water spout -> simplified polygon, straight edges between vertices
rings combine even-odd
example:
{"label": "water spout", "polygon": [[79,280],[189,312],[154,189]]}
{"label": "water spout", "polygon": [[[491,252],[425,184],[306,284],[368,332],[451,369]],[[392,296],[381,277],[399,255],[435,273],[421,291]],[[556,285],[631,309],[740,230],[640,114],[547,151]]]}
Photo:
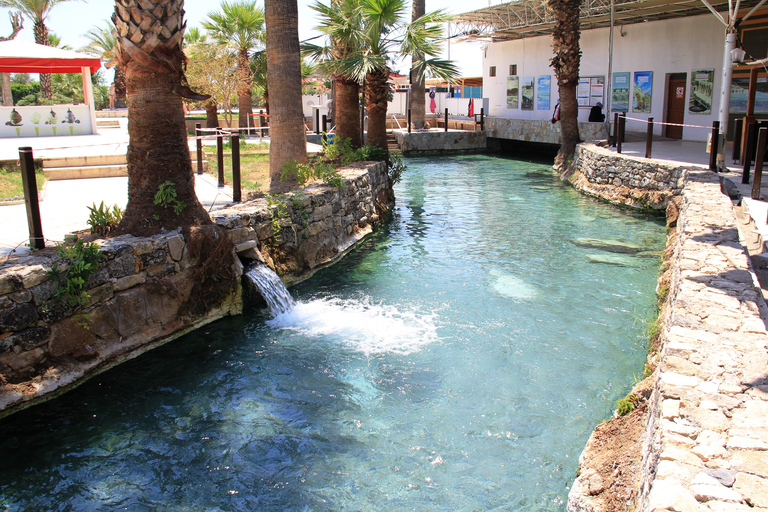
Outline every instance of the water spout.
{"label": "water spout", "polygon": [[289,292],[276,273],[263,263],[259,262],[254,262],[246,271],[245,276],[256,289],[258,293],[266,302],[272,315],[275,316],[291,311],[295,304]]}

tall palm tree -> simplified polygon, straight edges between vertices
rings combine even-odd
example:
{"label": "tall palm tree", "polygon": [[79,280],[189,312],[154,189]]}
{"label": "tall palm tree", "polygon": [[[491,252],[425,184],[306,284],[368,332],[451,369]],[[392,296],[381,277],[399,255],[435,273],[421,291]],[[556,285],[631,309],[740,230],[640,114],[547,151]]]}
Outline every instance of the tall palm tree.
{"label": "tall palm tree", "polygon": [[[0,7],[7,7],[18,10],[33,23],[33,27],[35,38],[35,43],[43,45],[49,45],[48,29],[45,22],[52,9],[57,5],[72,0],[0,0]],[[40,73],[40,87],[41,95],[47,99],[51,99],[52,95],[52,79],[51,74],[45,73]]]}
{"label": "tall palm tree", "polygon": [[357,36],[363,32],[363,21],[362,12],[359,8],[359,0],[333,0],[329,6],[317,1],[310,7],[320,15],[320,24],[316,29],[327,36],[326,46],[307,44],[303,46],[303,53],[317,63],[318,70],[332,78],[334,94],[334,121],[336,125],[336,137],[340,139],[350,139],[353,148],[359,148],[362,144],[360,124],[360,113],[359,92],[361,84],[357,79],[346,74],[344,63],[356,46],[363,43]]}
{"label": "tall palm tree", "polygon": [[[11,90],[11,82],[10,73],[0,73],[0,79],[2,82],[2,104],[5,106],[13,106],[13,102]],[[20,13],[9,12],[9,16],[12,28],[12,33],[7,37],[0,37],[0,41],[6,41],[15,39],[16,36],[23,27],[23,21]]]}
{"label": "tall palm tree", "polygon": [[90,42],[83,50],[100,55],[101,58],[108,61],[106,65],[107,68],[114,67],[115,105],[116,108],[126,108],[126,95],[125,68],[115,58],[115,53],[113,49],[116,45],[116,41],[113,34],[114,26],[110,20],[105,20],[102,27],[95,26],[84,35]]}
{"label": "tall palm tree", "polygon": [[[409,95],[411,112],[411,120],[415,129],[424,129],[426,112],[425,97],[425,80],[423,75],[419,75],[416,68],[412,67],[410,71],[410,75],[411,91]],[[412,21],[416,22],[420,18],[425,15],[425,0],[412,0]],[[416,54],[417,59],[424,56]]]}
{"label": "tall palm tree", "polygon": [[128,185],[128,204],[119,228],[123,232],[135,234],[152,234],[164,229],[211,223],[210,218],[196,197],[181,96],[201,100],[208,97],[194,96],[187,86],[184,71],[185,57],[181,47],[185,24],[183,18],[183,0],[121,0],[115,3],[115,12],[112,17],[116,30],[117,45],[115,51],[117,61],[126,68],[129,144],[127,155],[129,180]]}
{"label": "tall palm tree", "polygon": [[221,11],[212,12],[208,14],[209,20],[201,24],[207,29],[216,40],[223,44],[232,44],[238,51],[238,79],[240,83],[238,90],[239,121],[241,128],[248,125],[249,116],[252,112],[252,91],[253,81],[250,66],[250,57],[251,51],[260,46],[265,39],[264,30],[264,11],[256,6],[256,0],[247,0],[231,1],[224,0],[221,5]]}
{"label": "tall palm tree", "polygon": [[547,0],[547,7],[552,10],[555,20],[553,31],[553,51],[554,55],[550,63],[554,70],[558,83],[560,103],[561,147],[555,160],[555,167],[561,169],[565,162],[574,155],[576,145],[581,142],[578,125],[577,87],[578,83],[580,62],[580,52],[579,39],[580,35],[579,20],[579,11],[581,0]]}
{"label": "tall palm tree", "polygon": [[365,82],[365,96],[368,119],[367,144],[379,147],[387,152],[386,131],[386,113],[391,91],[389,81],[391,70],[389,66],[390,61],[411,56],[416,76],[423,76],[427,74],[451,81],[458,77],[458,70],[452,62],[433,57],[440,54],[441,48],[442,30],[439,24],[450,20],[442,11],[431,12],[408,24],[404,21],[405,7],[405,0],[361,0],[360,6],[364,20],[364,30],[360,37],[362,44],[356,47],[355,52],[346,59],[345,65],[349,75]]}
{"label": "tall palm tree", "polygon": [[265,12],[267,32],[267,46],[266,50],[268,87],[270,91],[270,187],[272,191],[284,191],[296,184],[281,182],[280,177],[284,165],[289,162],[307,163],[306,138],[302,106],[301,79],[301,59],[298,35],[298,6],[296,0],[265,0]]}

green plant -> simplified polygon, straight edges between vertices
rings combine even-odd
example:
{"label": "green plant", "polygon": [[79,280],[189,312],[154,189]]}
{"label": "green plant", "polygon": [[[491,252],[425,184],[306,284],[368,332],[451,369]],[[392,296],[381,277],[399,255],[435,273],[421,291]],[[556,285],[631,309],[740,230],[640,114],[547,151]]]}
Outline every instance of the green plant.
{"label": "green plant", "polygon": [[294,212],[298,214],[302,221],[303,226],[306,227],[309,220],[310,214],[307,210],[304,205],[304,200],[305,194],[298,192],[288,197],[290,201]]}
{"label": "green plant", "polygon": [[90,212],[88,221],[87,222],[90,227],[91,233],[96,233],[103,236],[114,230],[120,222],[124,213],[117,205],[113,205],[111,209],[105,206],[103,200],[97,208],[94,202],[93,206],[88,208]]}
{"label": "green plant", "polygon": [[174,182],[168,180],[158,186],[158,190],[155,195],[154,200],[154,204],[166,208],[172,208],[177,217],[188,206],[183,202],[178,200]]}
{"label": "green plant", "polygon": [[630,394],[626,397],[621,399],[616,402],[617,408],[616,412],[620,416],[625,416],[631,413],[636,409],[636,405],[639,399],[636,395]]}
{"label": "green plant", "polygon": [[381,161],[386,160],[387,154],[385,150],[377,146],[366,145],[358,149],[356,153],[356,161]]}
{"label": "green plant", "polygon": [[324,139],[323,144],[323,153],[326,159],[330,160],[334,160],[338,159],[342,165],[348,165],[358,160],[356,151],[352,149],[351,139],[338,139],[334,138],[333,142],[331,143]]}
{"label": "green plant", "polygon": [[292,178],[294,178],[299,186],[302,186],[308,182],[313,178],[314,172],[312,168],[309,164],[302,164],[295,160],[294,161],[288,162],[283,165],[283,169],[280,175],[280,181],[283,182],[288,181]]}
{"label": "green plant", "polygon": [[270,223],[274,239],[277,243],[281,241],[280,226],[280,220],[288,216],[287,203],[283,195],[274,195],[266,194],[267,205],[270,206],[271,214]]}
{"label": "green plant", "polygon": [[321,179],[325,183],[333,186],[341,191],[344,187],[343,177],[339,174],[337,170],[327,163],[319,162],[315,164],[314,171],[317,178]]}
{"label": "green plant", "polygon": [[57,250],[57,255],[68,264],[64,270],[56,262],[48,273],[58,284],[54,297],[56,301],[67,307],[80,307],[89,296],[85,290],[89,278],[97,271],[99,262],[103,255],[96,243],[84,243],[81,239],[72,244],[59,246]]}
{"label": "green plant", "polygon": [[402,178],[402,174],[407,170],[407,166],[403,163],[401,154],[398,152],[392,152],[387,163],[388,165],[388,174],[391,181],[392,185],[394,185],[400,182]]}

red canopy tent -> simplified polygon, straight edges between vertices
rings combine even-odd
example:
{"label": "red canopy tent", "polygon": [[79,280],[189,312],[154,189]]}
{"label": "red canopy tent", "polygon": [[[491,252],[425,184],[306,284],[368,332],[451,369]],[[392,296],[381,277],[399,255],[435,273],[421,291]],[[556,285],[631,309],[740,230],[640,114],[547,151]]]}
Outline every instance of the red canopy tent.
{"label": "red canopy tent", "polygon": [[91,74],[96,72],[102,66],[99,57],[23,41],[12,40],[0,42],[0,72],[21,73],[83,73],[83,87],[85,103],[89,106],[91,121],[92,133],[96,133],[96,123],[94,98],[91,80]]}

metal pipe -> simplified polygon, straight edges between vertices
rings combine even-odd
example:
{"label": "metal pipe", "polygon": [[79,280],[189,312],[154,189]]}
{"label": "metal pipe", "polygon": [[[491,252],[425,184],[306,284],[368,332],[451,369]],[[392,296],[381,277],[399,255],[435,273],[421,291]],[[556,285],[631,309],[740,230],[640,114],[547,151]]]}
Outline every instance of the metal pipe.
{"label": "metal pipe", "polygon": [[717,151],[719,135],[719,121],[714,121],[712,124],[711,138],[710,143],[710,152],[709,169],[712,171],[717,171],[717,158],[718,154]]}
{"label": "metal pipe", "polygon": [[653,127],[653,123],[654,117],[649,117],[647,125],[646,142],[645,158],[651,159],[652,149]]}
{"label": "metal pipe", "polygon": [[721,85],[720,107],[719,112],[720,131],[721,139],[718,144],[717,149],[718,157],[717,161],[720,168],[725,168],[725,154],[724,156],[725,142],[729,118],[731,85],[732,81],[732,66],[730,58],[730,52],[735,48],[737,35],[734,31],[726,33],[726,39],[723,58],[723,71]]}
{"label": "metal pipe", "polygon": [[30,247],[40,250],[45,248],[45,240],[43,235],[35,173],[33,152],[31,147],[19,147],[19,154],[22,176],[22,181],[28,222]]}
{"label": "metal pipe", "polygon": [[195,123],[196,150],[197,170],[197,174],[203,174],[202,151],[202,141],[201,137],[202,129],[201,131],[202,123]]}
{"label": "metal pipe", "polygon": [[759,200],[760,198],[761,179],[763,164],[765,158],[766,146],[768,142],[768,128],[763,127],[759,129],[759,133],[757,145],[757,154],[755,162],[755,176],[751,195],[752,199]]}
{"label": "metal pipe", "polygon": [[241,202],[241,183],[240,160],[240,139],[238,131],[231,134],[232,156],[232,166],[233,178],[232,182],[233,192],[233,202]]}
{"label": "metal pipe", "polygon": [[217,153],[218,187],[225,187],[224,170],[223,141],[223,130],[219,129],[217,131],[217,140],[216,138]]}

